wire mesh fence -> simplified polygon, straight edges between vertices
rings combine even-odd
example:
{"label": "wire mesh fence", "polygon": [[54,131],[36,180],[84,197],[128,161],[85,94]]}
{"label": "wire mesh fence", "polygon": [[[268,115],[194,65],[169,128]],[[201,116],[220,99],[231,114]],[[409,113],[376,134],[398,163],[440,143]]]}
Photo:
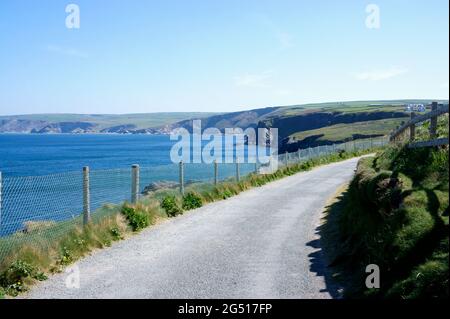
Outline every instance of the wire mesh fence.
{"label": "wire mesh fence", "polygon": [[[21,241],[26,234],[29,241],[33,241],[33,235],[46,230],[48,226],[57,224],[61,227],[53,227],[52,233],[45,234],[49,239],[53,236],[58,236],[57,232],[64,232],[64,223],[83,223],[83,213],[86,208],[83,204],[86,200],[83,179],[83,170],[73,172],[31,177],[0,177],[0,259],[14,247],[14,241]],[[173,164],[151,167],[140,167],[137,184],[137,196],[142,196],[152,183],[164,182],[176,187],[180,186],[180,181],[186,184],[200,182],[209,183],[240,178],[255,172],[262,172],[262,168],[268,164],[247,163],[189,164],[183,164],[183,179],[180,178],[180,164]],[[132,167],[123,169],[95,170],[89,172],[89,210],[93,212],[91,217],[95,218],[105,204],[119,204],[125,201],[133,201],[132,194],[133,180]],[[389,142],[387,138],[383,138],[352,141],[346,143],[320,146],[278,155],[278,167],[288,165],[342,151],[360,150],[383,146]]]}

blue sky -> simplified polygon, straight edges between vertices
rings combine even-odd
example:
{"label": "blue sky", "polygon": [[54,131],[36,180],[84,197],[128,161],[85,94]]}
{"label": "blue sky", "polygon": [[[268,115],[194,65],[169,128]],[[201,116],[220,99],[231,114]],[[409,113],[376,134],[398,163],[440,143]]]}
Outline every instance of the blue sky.
{"label": "blue sky", "polygon": [[[269,106],[318,102],[373,99],[421,98],[448,99],[449,83],[449,31],[448,0],[319,1],[283,0],[134,0],[130,1],[114,0],[1,0],[0,5],[0,114],[57,113],[129,113],[175,111],[230,111]],[[67,14],[64,9],[71,2],[80,7],[80,29],[67,29],[65,23]],[[366,6],[372,2],[380,7],[380,29],[366,28]]]}

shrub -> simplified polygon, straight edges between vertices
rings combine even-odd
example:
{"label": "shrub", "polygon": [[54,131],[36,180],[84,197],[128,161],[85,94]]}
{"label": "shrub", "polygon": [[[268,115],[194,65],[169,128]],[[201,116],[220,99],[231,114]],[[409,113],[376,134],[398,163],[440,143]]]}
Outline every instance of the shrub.
{"label": "shrub", "polygon": [[119,240],[123,239],[123,236],[122,236],[119,228],[118,227],[114,227],[110,229],[110,232],[114,240]]}
{"label": "shrub", "polygon": [[34,266],[21,260],[17,260],[7,269],[0,275],[0,298],[2,297],[1,295],[7,294],[13,296],[17,296],[21,292],[25,291],[26,289],[24,284],[24,280],[29,279],[35,279],[41,281],[48,278]]}
{"label": "shrub", "polygon": [[60,260],[60,264],[62,265],[66,265],[72,263],[73,259],[71,252],[68,248],[64,246],[62,249],[62,255]]}
{"label": "shrub", "polygon": [[135,208],[127,206],[123,206],[122,211],[122,213],[126,218],[133,231],[138,231],[148,226],[149,224],[149,218],[147,214],[140,212],[138,212]]}
{"label": "shrub", "polygon": [[161,203],[161,207],[165,210],[167,215],[170,217],[174,217],[181,213],[182,212],[181,208],[177,204],[175,196],[171,195],[167,195],[169,196],[164,197]]}
{"label": "shrub", "polygon": [[183,198],[183,209],[188,210],[189,210],[201,207],[203,204],[201,198],[197,195],[191,192],[189,193],[187,193]]}

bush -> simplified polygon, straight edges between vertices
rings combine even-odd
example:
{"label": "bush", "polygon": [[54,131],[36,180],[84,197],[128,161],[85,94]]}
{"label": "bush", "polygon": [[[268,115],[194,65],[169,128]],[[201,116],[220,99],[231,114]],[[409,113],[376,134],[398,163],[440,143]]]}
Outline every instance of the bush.
{"label": "bush", "polygon": [[187,193],[183,198],[183,209],[188,210],[195,209],[201,207],[203,204],[201,198],[197,195],[191,192],[189,193]]}
{"label": "bush", "polygon": [[175,196],[171,195],[167,195],[169,196],[164,197],[161,203],[161,207],[165,210],[168,217],[174,217],[178,215],[182,212],[181,208],[177,204]]}
{"label": "bush", "polygon": [[25,291],[26,289],[24,284],[24,280],[29,279],[34,279],[42,281],[48,278],[34,266],[21,260],[17,260],[6,270],[0,275],[0,299],[2,294],[7,294],[13,296],[17,296],[21,292]]}
{"label": "bush", "polygon": [[73,259],[71,251],[66,247],[64,246],[62,249],[62,251],[61,258],[59,263],[62,265],[67,265],[73,262]]}
{"label": "bush", "polygon": [[419,184],[432,174],[440,174],[448,180],[448,164],[449,158],[448,153],[448,149],[444,148],[433,147],[410,149],[406,147],[391,146],[381,153],[377,160],[378,168],[383,169],[387,169],[398,173],[402,173],[411,178]]}
{"label": "bush", "polygon": [[147,214],[138,211],[132,207],[127,206],[123,206],[122,211],[122,213],[126,218],[133,231],[138,231],[148,226],[149,224],[149,218]]}
{"label": "bush", "polygon": [[110,232],[114,240],[119,240],[123,239],[123,237],[121,233],[119,228],[118,227],[114,227],[110,229]]}

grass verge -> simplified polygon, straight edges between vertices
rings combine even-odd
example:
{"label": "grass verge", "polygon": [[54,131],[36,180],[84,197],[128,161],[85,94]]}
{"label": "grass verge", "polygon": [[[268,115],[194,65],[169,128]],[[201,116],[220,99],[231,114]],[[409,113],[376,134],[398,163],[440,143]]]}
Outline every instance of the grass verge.
{"label": "grass verge", "polygon": [[[331,257],[329,265],[341,283],[346,283],[344,296],[351,298],[387,298],[402,299],[425,298],[448,298],[449,294],[448,288],[449,226],[448,214],[449,208],[449,190],[448,147],[412,149],[400,146],[392,146],[378,153],[376,157],[361,159],[358,165],[357,172],[348,189],[341,194],[338,201],[327,207],[326,222],[321,229],[324,242],[334,242],[334,246],[325,246]],[[365,269],[368,264],[377,264],[381,272],[381,289],[368,289],[365,285],[366,274]]]}

